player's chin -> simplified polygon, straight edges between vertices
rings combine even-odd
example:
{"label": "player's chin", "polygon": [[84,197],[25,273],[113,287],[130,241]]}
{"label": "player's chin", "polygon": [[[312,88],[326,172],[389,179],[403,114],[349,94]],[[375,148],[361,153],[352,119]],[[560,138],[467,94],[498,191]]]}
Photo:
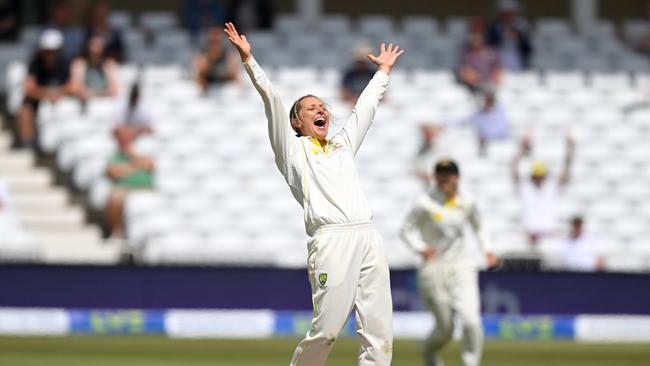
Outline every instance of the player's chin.
{"label": "player's chin", "polygon": [[325,139],[328,133],[329,127],[327,124],[323,126],[314,126],[314,131],[316,135],[319,139]]}

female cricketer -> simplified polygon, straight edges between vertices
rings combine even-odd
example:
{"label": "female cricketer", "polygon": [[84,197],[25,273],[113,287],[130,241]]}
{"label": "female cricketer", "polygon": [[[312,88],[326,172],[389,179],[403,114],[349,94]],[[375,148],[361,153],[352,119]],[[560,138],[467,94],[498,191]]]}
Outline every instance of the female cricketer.
{"label": "female cricketer", "polygon": [[417,275],[419,291],[425,303],[433,313],[435,320],[435,328],[424,344],[424,358],[427,366],[438,366],[443,365],[436,354],[452,337],[454,315],[458,315],[463,325],[463,338],[461,356],[464,366],[479,366],[481,357],[483,333],[481,324],[478,279],[478,267],[471,255],[463,230],[468,223],[476,232],[478,241],[486,255],[486,260],[489,267],[495,266],[498,261],[497,257],[489,251],[489,241],[474,201],[466,194],[458,191],[459,169],[456,163],[450,160],[440,160],[434,167],[435,188],[420,197],[402,227],[401,234],[404,241],[415,251],[422,256],[423,260]]}
{"label": "female cricketer", "polygon": [[389,284],[389,271],[382,240],[371,221],[372,217],[355,168],[354,158],[369,128],[388,83],[388,76],[397,59],[403,52],[396,44],[382,45],[379,56],[368,55],[369,59],[378,66],[378,70],[359,98],[344,128],[330,139],[327,138],[331,115],[322,100],[312,95],[300,97],[287,112],[280,97],[261,68],[252,56],[251,47],[245,36],[239,35],[233,23],[227,23],[224,28],[228,38],[237,48],[245,68],[264,103],[271,145],[277,166],[288,184],[294,197],[303,206],[306,231],[311,238],[308,243],[308,274],[311,285],[314,316],[311,328],[295,350],[291,365],[324,365],[339,332],[345,324],[351,312],[355,311],[357,332],[361,339],[358,365],[390,365],[392,356],[392,302]]}

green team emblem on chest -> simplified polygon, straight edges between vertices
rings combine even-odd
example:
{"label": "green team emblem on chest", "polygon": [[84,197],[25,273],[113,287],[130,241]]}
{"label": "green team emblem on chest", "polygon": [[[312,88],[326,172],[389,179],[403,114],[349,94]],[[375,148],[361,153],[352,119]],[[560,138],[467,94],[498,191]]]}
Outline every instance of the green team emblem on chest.
{"label": "green team emblem on chest", "polygon": [[319,283],[322,288],[324,288],[326,284],[328,276],[327,273],[321,273],[320,275],[319,273],[318,279]]}

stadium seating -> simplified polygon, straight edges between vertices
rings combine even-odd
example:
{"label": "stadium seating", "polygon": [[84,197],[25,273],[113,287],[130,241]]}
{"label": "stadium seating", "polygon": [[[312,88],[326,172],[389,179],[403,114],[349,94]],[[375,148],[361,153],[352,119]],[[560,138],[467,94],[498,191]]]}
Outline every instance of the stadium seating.
{"label": "stadium seating", "polygon": [[[140,138],[136,148],[156,158],[156,190],[129,194],[125,212],[128,241],[143,263],[181,263],[304,266],[306,253],[301,211],[275,167],[266,132],[266,124],[261,101],[242,71],[241,83],[224,87],[216,96],[202,97],[188,76],[187,63],[180,63],[170,52],[191,54],[191,41],[166,15],[141,16],[139,25],[163,34],[147,46],[137,29],[125,28],[128,43],[134,63],[145,62],[142,72],[144,101],[154,112],[154,135]],[[610,23],[599,24],[587,37],[575,36],[565,20],[541,19],[535,28],[535,43],[539,48],[533,71],[507,75],[499,96],[510,114],[514,139],[490,146],[487,158],[478,158],[474,133],[469,127],[448,129],[442,137],[450,148],[446,153],[460,161],[464,185],[482,203],[498,253],[508,254],[529,252],[519,221],[520,209],[510,178],[509,163],[517,147],[515,139],[532,128],[535,141],[534,155],[550,163],[552,176],[559,173],[565,134],[569,132],[577,141],[577,152],[571,185],[563,192],[560,213],[563,219],[584,212],[592,234],[606,238],[607,254],[619,259],[624,252],[647,260],[614,261],[611,268],[650,271],[650,211],[646,204],[650,198],[650,150],[648,146],[650,114],[643,110],[626,118],[620,107],[643,99],[648,83],[648,66],[630,52],[612,52],[622,46],[612,37]],[[358,157],[358,169],[379,229],[383,234],[392,267],[412,267],[416,259],[398,239],[398,228],[423,186],[413,175],[413,159],[419,144],[418,125],[429,121],[447,122],[472,112],[473,98],[455,82],[450,70],[456,50],[468,27],[466,18],[447,19],[443,29],[435,18],[412,16],[398,22],[386,17],[364,17],[355,23],[345,16],[327,16],[318,29],[309,28],[294,16],[280,16],[273,32],[249,34],[257,56],[288,105],[297,97],[310,92],[323,97],[332,106],[335,127],[341,127],[351,109],[338,99],[339,71],[359,38],[329,46],[332,34],[354,28],[372,40],[386,36],[407,39],[416,51],[406,54],[401,67],[392,74],[390,88]],[[111,101],[97,100],[82,111],[71,100],[42,108],[38,121],[45,151],[55,154],[58,169],[72,174],[74,188],[88,195],[91,206],[101,210],[111,186],[103,175],[106,159],[116,148],[111,139]],[[137,78],[137,67],[127,64],[120,74],[127,85]],[[15,84],[21,64],[12,64],[7,77]],[[331,46],[332,57],[318,53],[306,50]],[[608,46],[597,46],[591,39],[607,38]],[[114,24],[130,24],[130,19],[117,17]],[[288,41],[282,37],[299,32]]]}

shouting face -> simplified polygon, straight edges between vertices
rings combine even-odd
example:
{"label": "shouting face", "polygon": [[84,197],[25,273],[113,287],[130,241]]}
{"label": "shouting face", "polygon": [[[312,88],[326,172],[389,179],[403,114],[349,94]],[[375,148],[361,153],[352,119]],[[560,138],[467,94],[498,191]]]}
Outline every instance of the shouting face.
{"label": "shouting face", "polygon": [[292,126],[304,136],[310,136],[315,138],[322,142],[326,141],[327,134],[328,134],[330,118],[329,112],[324,102],[318,98],[313,96],[308,96],[303,98],[299,101],[291,118]]}

